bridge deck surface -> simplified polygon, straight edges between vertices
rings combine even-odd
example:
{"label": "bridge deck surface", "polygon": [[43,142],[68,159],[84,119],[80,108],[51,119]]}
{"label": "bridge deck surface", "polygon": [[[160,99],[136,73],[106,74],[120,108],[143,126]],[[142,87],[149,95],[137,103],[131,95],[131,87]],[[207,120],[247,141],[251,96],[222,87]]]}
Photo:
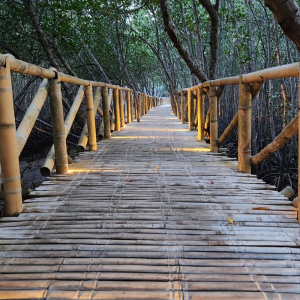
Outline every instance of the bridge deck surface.
{"label": "bridge deck surface", "polygon": [[70,167],[71,173],[65,176],[51,176],[31,194],[31,199],[27,200],[22,214],[15,218],[4,218],[0,220],[0,299],[213,299],[300,299],[300,228],[297,222],[295,209],[290,202],[270,186],[252,176],[236,172],[237,163],[226,157],[208,154],[208,145],[197,141],[195,132],[191,132],[171,113],[168,105],[150,110],[142,119],[141,123],[133,122],[123,131],[114,134],[112,139],[101,141],[96,152],[86,152],[79,155],[77,162]]}

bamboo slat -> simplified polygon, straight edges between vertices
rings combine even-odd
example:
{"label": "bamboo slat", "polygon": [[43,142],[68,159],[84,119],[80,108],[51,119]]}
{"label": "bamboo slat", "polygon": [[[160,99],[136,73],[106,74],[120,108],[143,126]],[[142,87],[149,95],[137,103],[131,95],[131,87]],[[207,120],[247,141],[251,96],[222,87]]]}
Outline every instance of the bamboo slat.
{"label": "bamboo slat", "polygon": [[151,108],[141,123],[126,124],[126,131],[116,132],[111,138],[99,143],[97,151],[80,153],[68,174],[48,177],[40,187],[36,189],[24,203],[24,212],[17,217],[0,219],[0,298],[57,299],[263,299],[296,299],[300,296],[299,285],[300,268],[299,227],[296,218],[296,211],[291,202],[269,185],[249,174],[237,173],[237,162],[224,156],[210,155],[208,145],[195,139],[194,134],[188,130],[188,124],[181,124],[175,116],[170,113],[170,106]]}

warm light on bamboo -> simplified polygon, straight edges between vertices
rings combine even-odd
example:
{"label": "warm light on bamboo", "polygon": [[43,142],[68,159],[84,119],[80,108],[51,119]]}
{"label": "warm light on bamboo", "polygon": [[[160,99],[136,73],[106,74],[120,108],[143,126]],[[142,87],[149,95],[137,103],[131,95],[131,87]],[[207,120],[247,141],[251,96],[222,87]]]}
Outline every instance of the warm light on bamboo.
{"label": "warm light on bamboo", "polygon": [[210,148],[211,152],[218,153],[219,148],[218,145],[218,100],[216,92],[216,88],[210,85],[209,90],[209,103],[210,123]]}
{"label": "warm light on bamboo", "polygon": [[[86,121],[79,139],[76,149],[79,152],[83,152],[88,142],[88,124],[86,119]],[[101,96],[101,90],[98,86],[96,89],[93,101],[93,106],[94,114],[93,118],[95,118],[95,115],[100,102]]]}
{"label": "warm light on bamboo", "polygon": [[90,85],[86,87],[85,88],[85,95],[86,111],[87,117],[88,137],[88,141],[89,151],[93,151],[97,150],[96,130],[95,121],[95,110],[93,102],[92,86]]}
{"label": "warm light on bamboo", "polygon": [[238,171],[251,174],[251,165],[250,161],[251,151],[251,107],[252,97],[250,85],[242,83],[242,77],[240,77],[239,92],[239,97],[238,120]]}
{"label": "warm light on bamboo", "polygon": [[126,92],[127,108],[127,123],[131,123],[132,109],[131,94],[131,92],[129,91]]}
{"label": "warm light on bamboo", "polygon": [[107,87],[103,87],[102,90],[102,99],[103,113],[103,117],[102,122],[104,126],[104,138],[111,138],[110,119],[109,108],[108,89]]}
{"label": "warm light on bamboo", "polygon": [[192,131],[194,130],[194,99],[192,97],[192,91],[190,90],[188,90],[188,118],[189,130]]}
{"label": "warm light on bamboo", "polygon": [[115,124],[114,130],[116,131],[120,131],[121,124],[120,123],[120,115],[119,98],[119,91],[118,89],[114,89],[113,92],[113,104],[114,108]]}
{"label": "warm light on bamboo", "polygon": [[[78,91],[76,96],[66,118],[64,122],[64,127],[66,136],[67,136],[70,130],[76,116],[78,110],[82,101],[84,93],[84,86],[81,86]],[[44,163],[40,170],[41,174],[44,176],[50,176],[50,174],[54,166],[55,160],[55,154],[54,145],[53,145],[48,153],[48,154]]]}
{"label": "warm light on bamboo", "polygon": [[123,90],[119,89],[119,99],[120,115],[120,126],[123,127],[125,126],[125,122],[124,107],[123,94]]}
{"label": "warm light on bamboo", "polygon": [[199,87],[197,90],[197,108],[198,126],[198,140],[204,140],[204,99],[205,95],[201,89]]}
{"label": "warm light on bamboo", "polygon": [[68,159],[66,143],[66,138],[64,124],[64,120],[61,89],[61,84],[59,79],[53,79],[50,81],[49,94],[50,98],[50,102],[51,120],[53,128],[53,136],[54,142],[55,156],[56,174],[64,174],[68,172]]}
{"label": "warm light on bamboo", "polygon": [[5,56],[5,67],[0,67],[0,142],[0,158],[2,181],[4,201],[5,203],[5,216],[14,216],[19,214],[23,211],[22,198],[22,191],[20,177],[20,171],[17,147],[16,131],[13,101],[10,67],[10,58]]}

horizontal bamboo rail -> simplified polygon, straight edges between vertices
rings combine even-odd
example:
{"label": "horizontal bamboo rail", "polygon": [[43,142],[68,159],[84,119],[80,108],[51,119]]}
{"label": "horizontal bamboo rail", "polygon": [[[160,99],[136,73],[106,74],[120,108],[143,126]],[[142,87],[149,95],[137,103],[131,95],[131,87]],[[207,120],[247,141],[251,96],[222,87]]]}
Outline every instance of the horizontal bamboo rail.
{"label": "horizontal bamboo rail", "polygon": [[282,131],[278,136],[276,136],[274,140],[258,153],[254,156],[252,157],[251,162],[254,164],[258,164],[268,157],[269,155],[274,153],[279,149],[287,142],[298,132],[298,129],[299,113]]}
{"label": "horizontal bamboo rail", "polygon": [[[181,119],[184,124],[184,112],[186,93],[191,99],[191,94],[195,91],[197,95],[198,121],[202,123],[202,119],[201,114],[203,113],[202,94],[209,92],[210,103],[208,113],[210,126],[210,136],[211,152],[218,152],[218,148],[225,140],[238,124],[238,170],[242,172],[251,173],[251,164],[258,164],[281,147],[298,132],[300,132],[300,124],[298,115],[291,121],[273,141],[257,154],[251,158],[251,105],[252,101],[256,96],[260,90],[265,80],[276,79],[288,77],[299,77],[300,63],[293,63],[286,65],[270,68],[246,74],[240,76],[228,77],[204,82],[198,85],[183,89],[179,92],[181,96],[179,107],[181,108]],[[217,137],[217,117],[216,92],[214,89],[217,87],[223,87],[227,85],[239,85],[239,110],[218,140]],[[202,124],[198,124],[198,140],[203,139],[203,129]],[[298,185],[300,188],[300,158],[298,161]],[[298,220],[300,223],[300,209],[298,209]],[[300,147],[298,147],[298,157],[300,157]],[[300,137],[298,134],[298,146],[300,144]],[[300,109],[300,99],[299,101],[299,111]]]}
{"label": "horizontal bamboo rail", "polygon": [[[122,120],[122,124],[125,125],[125,110],[124,112],[125,100],[127,107],[127,122],[130,123],[133,119],[132,110],[141,107],[141,102],[132,99],[132,95],[146,96],[142,93],[139,93],[131,89],[101,82],[90,81],[65,74],[52,68],[48,69],[16,59],[10,54],[0,54],[0,157],[1,173],[6,216],[18,215],[22,210],[22,194],[19,163],[18,158],[33,128],[42,107],[49,91],[51,116],[54,143],[49,152],[46,160],[41,170],[42,175],[50,175],[55,163],[57,173],[64,174],[68,173],[68,155],[66,145],[66,138],[74,121],[84,94],[86,106],[87,121],[82,134],[83,149],[88,142],[90,151],[97,149],[95,125],[95,114],[98,109],[100,98],[103,97],[103,110],[102,114],[105,138],[111,138],[110,114],[110,110],[108,96],[108,89],[112,90],[114,94],[120,95],[121,102],[121,107],[115,106],[115,117],[111,118],[120,128],[120,107],[123,111]],[[19,73],[41,77],[43,81],[26,112],[19,126],[18,130],[16,130],[13,102],[11,76],[11,72]],[[61,86],[61,82],[66,82],[80,86],[79,90],[65,120],[64,121],[63,114]],[[162,104],[162,99],[154,97],[153,98],[157,105]],[[93,102],[92,87],[97,88]],[[122,94],[124,90],[127,96],[123,101]],[[150,107],[145,106],[145,114]]]}

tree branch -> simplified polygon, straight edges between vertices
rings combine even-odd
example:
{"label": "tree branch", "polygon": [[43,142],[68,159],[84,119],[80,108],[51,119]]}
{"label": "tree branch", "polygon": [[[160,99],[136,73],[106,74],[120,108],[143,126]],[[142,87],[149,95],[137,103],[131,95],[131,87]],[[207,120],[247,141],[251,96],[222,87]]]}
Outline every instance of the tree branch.
{"label": "tree branch", "polygon": [[164,22],[165,30],[180,55],[184,60],[192,73],[195,74],[200,81],[203,82],[208,80],[206,76],[202,70],[195,63],[183,46],[176,33],[173,25],[171,19],[168,8],[167,1],[165,0],[160,0],[160,3],[162,15]]}
{"label": "tree branch", "polygon": [[273,14],[274,17],[282,29],[286,36],[296,44],[298,51],[300,51],[300,15],[299,6],[292,0],[264,0],[265,6],[269,8]]}

